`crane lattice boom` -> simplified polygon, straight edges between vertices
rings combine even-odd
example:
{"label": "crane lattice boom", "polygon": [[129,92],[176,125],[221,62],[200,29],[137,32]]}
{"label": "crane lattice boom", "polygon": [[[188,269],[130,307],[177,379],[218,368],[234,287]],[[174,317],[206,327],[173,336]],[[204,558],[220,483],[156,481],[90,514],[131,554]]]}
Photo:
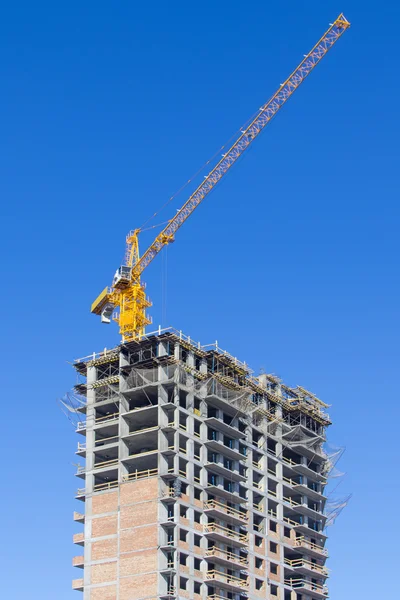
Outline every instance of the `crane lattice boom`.
{"label": "crane lattice boom", "polygon": [[145,308],[152,304],[145,298],[144,289],[139,277],[164,246],[174,241],[175,233],[241,156],[311,72],[343,34],[350,25],[342,13],[339,16],[317,43],[266,104],[261,107],[257,115],[240,135],[228,151],[197,188],[177,213],[157,236],[143,255],[139,258],[137,237],[140,230],[135,230],[127,236],[127,254],[130,258],[125,267],[119,268],[114,279],[112,288],[106,288],[92,305],[92,312],[102,315],[102,320],[109,323],[112,310],[119,306],[120,312],[113,318],[118,322],[124,340],[140,338],[144,333],[144,326],[150,322],[145,313]]}

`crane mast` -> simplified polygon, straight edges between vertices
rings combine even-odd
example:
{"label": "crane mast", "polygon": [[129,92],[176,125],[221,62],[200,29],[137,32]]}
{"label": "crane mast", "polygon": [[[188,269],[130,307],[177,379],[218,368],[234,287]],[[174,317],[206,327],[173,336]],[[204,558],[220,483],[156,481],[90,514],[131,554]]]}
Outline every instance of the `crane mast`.
{"label": "crane mast", "polygon": [[141,281],[142,273],[164,247],[174,241],[176,232],[252,143],[316,66],[344,33],[351,24],[341,13],[334,22],[297,67],[281,85],[268,102],[261,107],[257,115],[241,133],[236,140],[176,214],[156,237],[140,258],[139,252],[138,237],[140,230],[131,230],[126,239],[126,247],[125,264],[117,270],[111,288],[105,288],[92,305],[91,312],[100,315],[103,322],[109,323],[114,309],[120,310],[112,317],[119,325],[123,341],[142,338],[146,326],[152,322],[146,315],[146,309],[152,304],[145,294],[145,287]]}

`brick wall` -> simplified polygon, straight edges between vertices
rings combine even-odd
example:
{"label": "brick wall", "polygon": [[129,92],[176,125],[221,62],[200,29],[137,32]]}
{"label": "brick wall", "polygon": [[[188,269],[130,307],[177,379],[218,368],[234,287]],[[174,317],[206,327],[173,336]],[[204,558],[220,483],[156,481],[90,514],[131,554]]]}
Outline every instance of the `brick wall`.
{"label": "brick wall", "polygon": [[158,478],[153,478],[121,484],[119,489],[92,496],[92,517],[91,529],[92,537],[85,542],[91,545],[90,587],[86,589],[86,597],[91,600],[115,600],[119,591],[119,600],[131,600],[136,598],[157,596],[158,538]]}
{"label": "brick wall", "polygon": [[119,567],[119,600],[131,600],[135,598],[148,597],[157,594],[158,538],[158,478],[151,478],[135,482],[131,482],[121,485],[120,492],[120,544]]}

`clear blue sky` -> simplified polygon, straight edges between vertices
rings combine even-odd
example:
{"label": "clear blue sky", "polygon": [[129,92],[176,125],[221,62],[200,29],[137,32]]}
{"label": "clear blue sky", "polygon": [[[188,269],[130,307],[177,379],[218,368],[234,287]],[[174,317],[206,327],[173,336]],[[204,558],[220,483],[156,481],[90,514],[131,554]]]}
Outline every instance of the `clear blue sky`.
{"label": "clear blue sky", "polygon": [[[3,3],[0,22],[1,203],[3,393],[2,397],[3,519],[2,597],[9,599],[66,600],[79,597],[71,589],[71,556],[79,553],[70,540],[79,528],[73,523],[74,493],[80,482],[73,477],[77,437],[55,403],[76,381],[68,361],[119,342],[116,327],[104,327],[88,312],[91,301],[110,280],[123,255],[125,233],[143,222],[209,158],[270,95],[342,10],[353,25],[226,179],[183,227],[165,259],[160,255],[146,273],[155,325],[172,325],[206,344],[218,338],[220,345],[258,369],[278,374],[291,385],[302,384],[332,405],[331,442],[348,448],[339,466],[348,474],[337,490],[343,495],[353,493],[352,501],[330,532],[331,598],[341,600],[394,598],[398,550],[398,432],[399,276],[399,160],[398,5],[345,0],[324,2],[209,2],[31,2]],[[164,221],[186,200],[184,194],[159,217]],[[163,275],[167,277],[167,294],[162,293]],[[151,241],[149,234],[143,234],[143,245]]]}

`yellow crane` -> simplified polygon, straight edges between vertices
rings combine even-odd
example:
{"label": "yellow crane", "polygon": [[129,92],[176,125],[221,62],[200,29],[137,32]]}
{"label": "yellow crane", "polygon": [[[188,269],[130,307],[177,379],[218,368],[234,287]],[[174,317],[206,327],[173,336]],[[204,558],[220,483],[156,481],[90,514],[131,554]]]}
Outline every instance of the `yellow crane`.
{"label": "yellow crane", "polygon": [[112,318],[118,323],[123,342],[141,338],[145,332],[145,327],[152,322],[146,314],[146,309],[152,305],[145,293],[145,287],[141,281],[141,276],[143,272],[163,247],[174,241],[176,232],[250,145],[315,67],[351,25],[341,13],[317,43],[279,88],[269,101],[260,108],[258,114],[240,134],[236,140],[181,208],[157,236],[140,258],[138,238],[140,229],[133,230],[127,235],[126,242],[125,264],[116,271],[111,287],[106,287],[91,305],[91,312],[101,316],[101,321],[109,324]]}

